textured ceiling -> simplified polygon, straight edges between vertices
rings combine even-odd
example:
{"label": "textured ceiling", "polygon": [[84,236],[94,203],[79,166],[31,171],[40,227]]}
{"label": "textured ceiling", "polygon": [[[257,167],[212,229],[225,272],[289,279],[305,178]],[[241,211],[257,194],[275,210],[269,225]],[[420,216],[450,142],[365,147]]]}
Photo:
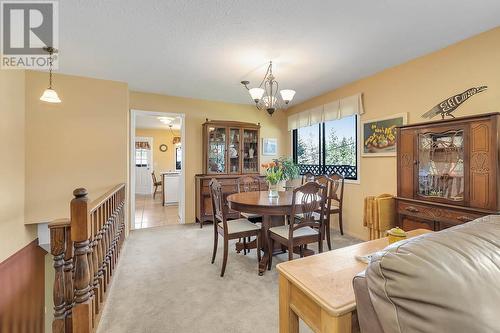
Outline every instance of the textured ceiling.
{"label": "textured ceiling", "polygon": [[250,98],[238,82],[246,78],[255,84],[262,79],[268,60],[272,59],[276,64],[275,72],[281,88],[291,88],[297,91],[295,103],[331,90],[344,84],[433,51],[500,25],[500,0],[349,0],[209,0],[143,0],[65,0],[59,2],[60,32],[60,72],[128,82],[130,89],[172,95],[231,102],[250,103]]}

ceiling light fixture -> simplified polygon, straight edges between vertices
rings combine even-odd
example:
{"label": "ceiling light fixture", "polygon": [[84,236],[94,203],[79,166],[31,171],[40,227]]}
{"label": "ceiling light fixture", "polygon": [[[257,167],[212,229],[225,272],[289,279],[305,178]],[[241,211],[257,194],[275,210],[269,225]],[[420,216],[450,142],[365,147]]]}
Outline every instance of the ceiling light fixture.
{"label": "ceiling light fixture", "polygon": [[265,109],[271,116],[276,110],[285,109],[292,100],[296,92],[290,89],[287,89],[279,91],[279,84],[272,72],[272,61],[270,61],[265,75],[259,86],[255,88],[249,88],[250,81],[241,81],[241,84],[247,89],[257,108],[260,110]]}
{"label": "ceiling light fixture", "polygon": [[49,87],[45,90],[40,98],[40,100],[45,102],[52,103],[61,103],[61,101],[56,91],[53,89],[52,84],[53,80],[52,78],[53,56],[54,53],[57,53],[57,50],[52,47],[45,47],[42,49],[49,53]]}
{"label": "ceiling light fixture", "polygon": [[159,120],[163,123],[167,125],[173,124],[172,123],[174,119],[169,117],[159,117],[157,119]]}

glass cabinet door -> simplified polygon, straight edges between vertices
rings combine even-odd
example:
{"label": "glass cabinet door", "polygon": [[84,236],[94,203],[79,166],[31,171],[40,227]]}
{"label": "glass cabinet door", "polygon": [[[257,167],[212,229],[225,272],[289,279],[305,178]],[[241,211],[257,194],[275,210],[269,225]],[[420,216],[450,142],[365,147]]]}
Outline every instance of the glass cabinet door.
{"label": "glass cabinet door", "polygon": [[464,201],[464,129],[451,129],[438,133],[422,133],[418,135],[418,184],[417,195],[424,199],[455,202]]}
{"label": "glass cabinet door", "polygon": [[227,142],[226,133],[226,127],[208,127],[208,136],[207,169],[207,173],[213,174],[220,173],[226,173],[226,146]]}
{"label": "glass cabinet door", "polygon": [[259,151],[258,134],[258,130],[247,129],[243,129],[243,173],[259,173],[258,157]]}
{"label": "glass cabinet door", "polygon": [[240,128],[230,128],[229,133],[229,145],[228,150],[229,160],[228,158],[229,164],[229,173],[240,173],[240,159],[241,161],[240,152]]}

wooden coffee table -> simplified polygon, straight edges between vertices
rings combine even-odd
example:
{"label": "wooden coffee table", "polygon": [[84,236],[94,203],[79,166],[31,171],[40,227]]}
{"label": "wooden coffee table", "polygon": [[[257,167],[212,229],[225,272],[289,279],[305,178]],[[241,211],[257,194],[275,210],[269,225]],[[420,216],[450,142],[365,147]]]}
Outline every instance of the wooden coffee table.
{"label": "wooden coffee table", "polygon": [[[367,265],[358,261],[354,256],[359,255],[364,255],[381,250],[388,245],[388,238],[382,238],[312,256],[278,264],[277,268],[279,272],[279,317],[280,333],[295,333],[299,331],[298,320],[299,316],[314,332],[345,333],[350,333],[352,325],[352,314],[356,307],[354,292],[352,283],[354,276],[365,269]],[[432,232],[428,230],[420,229],[408,232],[409,238]]]}

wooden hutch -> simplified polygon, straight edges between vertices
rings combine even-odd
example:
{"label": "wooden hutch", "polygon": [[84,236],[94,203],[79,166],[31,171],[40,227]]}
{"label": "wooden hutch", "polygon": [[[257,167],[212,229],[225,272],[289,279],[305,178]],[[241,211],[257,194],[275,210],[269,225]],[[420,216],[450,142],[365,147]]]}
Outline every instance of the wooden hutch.
{"label": "wooden hutch", "polygon": [[436,231],[473,220],[481,216],[500,213],[499,141],[500,113],[487,114],[433,122],[403,126],[398,129],[397,165],[398,169],[397,202],[398,224],[405,230],[424,228]]}
{"label": "wooden hutch", "polygon": [[[207,120],[203,125],[203,174],[199,174],[195,176],[196,190],[196,219],[201,227],[204,222],[213,220],[210,195],[208,186],[211,179],[216,178],[222,183],[224,195],[228,195],[237,192],[237,179],[243,175],[250,175],[259,176],[260,168],[260,161],[259,157],[261,152],[260,143],[260,124],[249,123],[230,121],[211,121]],[[229,213],[229,217],[235,218],[239,217],[239,213],[234,211]]]}

